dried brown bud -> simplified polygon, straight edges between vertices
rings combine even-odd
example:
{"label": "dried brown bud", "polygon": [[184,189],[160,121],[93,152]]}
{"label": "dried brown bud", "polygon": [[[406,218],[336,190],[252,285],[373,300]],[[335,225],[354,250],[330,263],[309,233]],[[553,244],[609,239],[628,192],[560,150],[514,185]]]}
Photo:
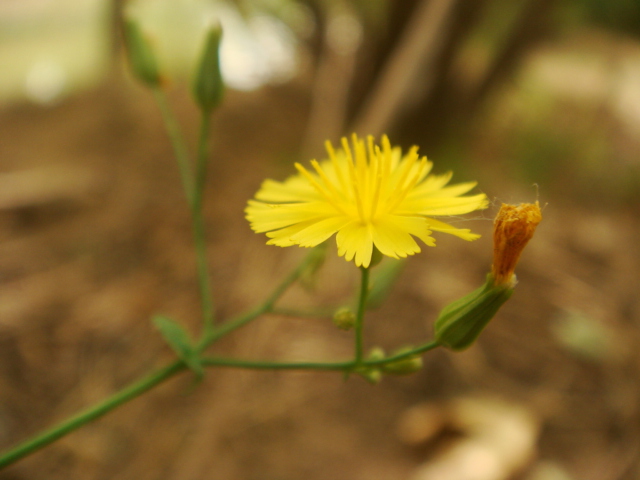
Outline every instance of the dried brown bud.
{"label": "dried brown bud", "polygon": [[538,202],[534,204],[526,203],[515,205],[503,204],[494,221],[494,254],[492,272],[496,285],[515,284],[514,270],[522,251],[533,235],[542,218],[541,212]]}

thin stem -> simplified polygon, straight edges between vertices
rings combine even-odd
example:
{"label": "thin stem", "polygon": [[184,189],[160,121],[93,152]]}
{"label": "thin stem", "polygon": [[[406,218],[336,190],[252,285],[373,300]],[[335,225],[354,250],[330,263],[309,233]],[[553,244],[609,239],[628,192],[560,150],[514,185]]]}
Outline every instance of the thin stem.
{"label": "thin stem", "polygon": [[279,315],[288,317],[301,318],[330,318],[336,309],[317,310],[313,310],[305,311],[295,309],[291,309],[284,307],[275,307],[268,312],[275,315]]}
{"label": "thin stem", "polygon": [[196,210],[201,210],[203,201],[203,197],[206,180],[208,153],[209,155],[209,133],[211,122],[211,116],[205,112],[202,112],[200,126],[196,165],[196,174],[194,208]]}
{"label": "thin stem", "polygon": [[369,291],[369,268],[361,267],[361,283],[356,320],[354,327],[355,341],[355,360],[356,364],[361,364],[363,357],[363,327],[364,315],[366,307],[366,302]]}
{"label": "thin stem", "polygon": [[259,361],[223,358],[207,358],[202,358],[202,365],[207,366],[224,367],[261,370],[310,370],[333,371],[344,371],[351,370],[355,365],[354,361],[336,362],[281,362]]}
{"label": "thin stem", "polygon": [[[185,364],[181,361],[176,361],[118,392],[96,405],[70,418],[13,448],[0,456],[0,469],[10,465],[24,457],[31,454],[123,404],[135,398],[163,382],[178,373],[186,370]],[[282,295],[300,276],[314,258],[312,252],[303,260],[299,266],[284,279],[265,301],[262,305],[221,325],[216,329],[203,336],[200,346],[201,351],[220,338],[272,309],[274,304]],[[210,365],[204,362],[203,365]]]}
{"label": "thin stem", "polygon": [[442,345],[436,340],[433,340],[422,345],[404,352],[381,359],[369,360],[365,360],[363,363],[368,366],[373,366],[382,365],[387,363],[391,363],[415,356],[420,355],[438,347]]}
{"label": "thin stem", "polygon": [[207,264],[205,227],[203,212],[203,201],[206,176],[208,153],[208,136],[210,124],[210,116],[203,112],[201,120],[196,167],[195,188],[191,207],[194,241],[195,246],[199,288],[201,300],[205,335],[214,329],[214,305],[209,272]]}
{"label": "thin stem", "polygon": [[160,110],[171,143],[177,160],[182,183],[185,194],[190,207],[193,207],[195,191],[192,168],[190,157],[182,136],[179,126],[170,108],[164,92],[159,88],[154,88],[153,93]]}
{"label": "thin stem", "polygon": [[205,333],[213,330],[214,308],[212,292],[207,264],[205,226],[202,208],[206,178],[206,169],[208,153],[208,135],[210,124],[210,116],[203,113],[201,119],[195,177],[192,168],[192,163],[177,122],[164,93],[160,88],[154,88],[153,92],[158,105],[176,157],[184,191],[190,208],[195,249],[199,290],[201,299],[203,319]]}
{"label": "thin stem", "polygon": [[315,259],[314,252],[310,252],[297,267],[280,283],[263,303],[255,308],[229,321],[218,326],[210,332],[203,336],[198,349],[202,351],[215,342],[224,336],[250,322],[261,315],[272,311],[275,304],[286,291],[302,274],[308,267],[311,262]]}
{"label": "thin stem", "polygon": [[107,413],[121,405],[139,396],[178,373],[185,370],[185,366],[180,360],[153,373],[120,391],[103,401],[45,431],[39,435],[24,442],[0,456],[0,469],[5,467],[34,452],[50,444],[71,432]]}
{"label": "thin stem", "polygon": [[202,365],[212,367],[222,367],[261,370],[304,370],[337,371],[349,372],[359,367],[378,367],[422,354],[441,345],[435,340],[420,346],[399,354],[394,355],[381,359],[364,359],[359,362],[355,360],[339,362],[275,362],[269,361],[206,357],[202,358]]}

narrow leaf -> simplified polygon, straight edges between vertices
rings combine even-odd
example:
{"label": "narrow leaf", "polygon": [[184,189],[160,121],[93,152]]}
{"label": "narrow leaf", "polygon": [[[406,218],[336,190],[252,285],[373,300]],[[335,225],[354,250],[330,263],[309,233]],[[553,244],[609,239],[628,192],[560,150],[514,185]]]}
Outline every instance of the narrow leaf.
{"label": "narrow leaf", "polygon": [[200,379],[203,375],[203,368],[201,364],[199,355],[191,340],[190,336],[183,327],[172,319],[168,317],[160,315],[156,315],[153,319],[154,324],[165,340],[176,354],[196,375]]}

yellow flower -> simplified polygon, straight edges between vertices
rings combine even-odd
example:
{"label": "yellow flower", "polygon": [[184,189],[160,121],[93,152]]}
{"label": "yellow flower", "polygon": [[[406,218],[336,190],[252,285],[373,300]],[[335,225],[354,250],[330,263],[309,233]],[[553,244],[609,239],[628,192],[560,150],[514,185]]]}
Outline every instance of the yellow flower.
{"label": "yellow flower", "polygon": [[541,212],[538,202],[534,204],[525,203],[516,205],[503,204],[494,221],[494,255],[492,269],[492,273],[496,285],[509,284],[515,284],[514,270],[524,247],[533,236],[537,226],[542,218]]}
{"label": "yellow flower", "polygon": [[346,138],[342,138],[342,149],[334,150],[330,143],[326,143],[329,159],[311,162],[312,170],[295,163],[298,173],[282,182],[267,180],[263,183],[254,200],[249,201],[245,212],[253,230],[258,233],[265,233],[271,239],[266,243],[283,247],[297,245],[304,247],[316,246],[336,234],[339,255],[359,266],[369,267],[375,247],[382,254],[395,258],[404,257],[420,252],[420,248],[413,237],[417,237],[429,246],[435,246],[435,239],[430,235],[434,231],[448,233],[467,240],[474,240],[480,236],[467,229],[459,229],[431,217],[465,214],[486,207],[488,202],[484,194],[461,196],[471,190],[477,183],[470,182],[445,187],[453,174],[429,175],[432,165],[425,156],[419,158],[417,146],[403,156],[400,147],[391,147],[388,137],[382,136],[381,146],[375,145],[372,137],[367,137],[367,143],[353,134],[351,147]]}

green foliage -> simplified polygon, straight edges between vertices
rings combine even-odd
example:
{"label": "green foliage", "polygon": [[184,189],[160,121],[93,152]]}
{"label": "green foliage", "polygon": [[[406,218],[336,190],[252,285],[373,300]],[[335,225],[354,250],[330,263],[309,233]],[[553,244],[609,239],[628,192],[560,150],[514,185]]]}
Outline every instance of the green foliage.
{"label": "green foliage", "polygon": [[168,344],[180,359],[184,361],[187,366],[194,372],[199,379],[203,377],[204,371],[200,360],[199,353],[185,329],[178,323],[169,317],[158,315],[152,319],[154,324]]}

